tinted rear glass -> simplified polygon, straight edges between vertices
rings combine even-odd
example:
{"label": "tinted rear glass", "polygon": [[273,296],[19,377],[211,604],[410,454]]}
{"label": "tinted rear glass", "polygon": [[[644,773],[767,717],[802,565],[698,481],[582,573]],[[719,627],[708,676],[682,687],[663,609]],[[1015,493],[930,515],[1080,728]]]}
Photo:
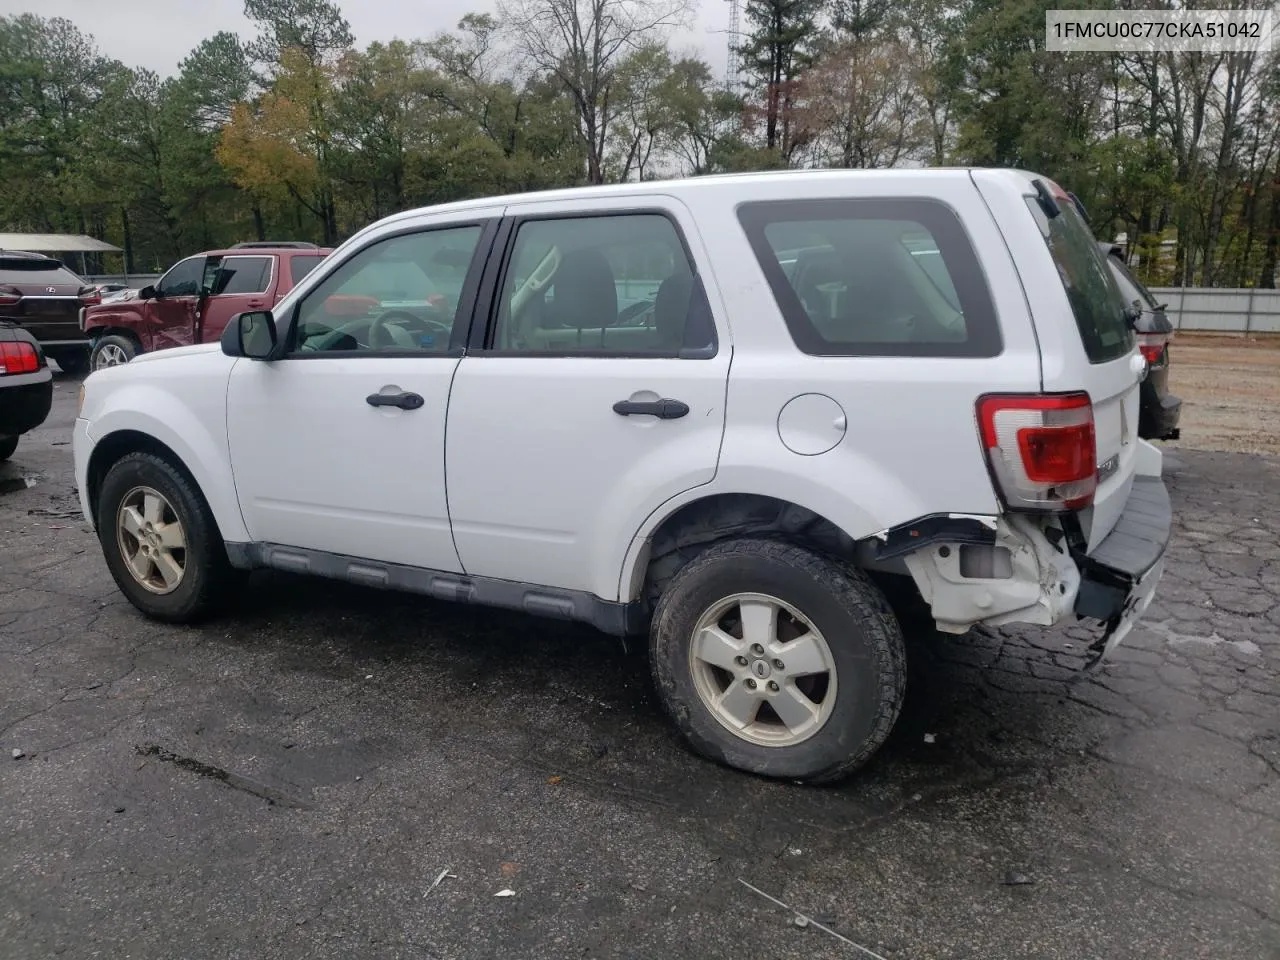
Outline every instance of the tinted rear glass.
{"label": "tinted rear glass", "polygon": [[23,284],[42,283],[52,285],[81,285],[83,281],[56,261],[7,257],[0,257],[0,283],[12,283]]}
{"label": "tinted rear glass", "polygon": [[1071,202],[1060,202],[1060,214],[1050,220],[1033,197],[1027,197],[1026,202],[1044,237],[1069,300],[1085,351],[1091,363],[1101,363],[1124,357],[1133,348],[1133,335],[1125,318],[1126,300],[1086,224]]}
{"label": "tinted rear glass", "polygon": [[324,255],[297,255],[291,258],[291,272],[294,284],[297,284],[323,261]]}

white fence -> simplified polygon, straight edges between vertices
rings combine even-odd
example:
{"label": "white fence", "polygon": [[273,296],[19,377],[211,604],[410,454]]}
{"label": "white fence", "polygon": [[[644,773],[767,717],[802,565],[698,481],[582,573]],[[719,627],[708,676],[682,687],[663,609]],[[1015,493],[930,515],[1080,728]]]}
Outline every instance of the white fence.
{"label": "white fence", "polygon": [[1280,290],[1265,289],[1205,288],[1151,288],[1150,292],[1158,303],[1167,303],[1167,314],[1176,329],[1238,333],[1280,333]]}

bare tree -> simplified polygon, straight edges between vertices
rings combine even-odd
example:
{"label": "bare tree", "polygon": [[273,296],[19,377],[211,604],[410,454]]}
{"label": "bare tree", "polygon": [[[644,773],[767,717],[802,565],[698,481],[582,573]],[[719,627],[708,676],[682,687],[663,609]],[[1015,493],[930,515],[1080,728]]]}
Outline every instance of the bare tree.
{"label": "bare tree", "polygon": [[807,120],[821,144],[836,165],[848,168],[891,167],[918,154],[929,138],[917,82],[919,67],[908,44],[890,36],[846,40],[833,47],[805,77],[808,99]]}
{"label": "bare tree", "polygon": [[606,154],[615,119],[622,108],[617,71],[621,62],[632,52],[652,42],[663,39],[670,29],[687,22],[695,0],[503,0],[500,6],[500,17],[515,34],[517,43],[534,71],[554,78],[574,102],[581,137],[586,149],[588,183],[604,183]]}

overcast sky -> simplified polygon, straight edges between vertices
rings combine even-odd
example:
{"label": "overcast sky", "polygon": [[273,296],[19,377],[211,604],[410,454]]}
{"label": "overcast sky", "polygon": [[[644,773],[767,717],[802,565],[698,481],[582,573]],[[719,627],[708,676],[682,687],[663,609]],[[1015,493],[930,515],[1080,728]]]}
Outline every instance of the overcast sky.
{"label": "overcast sky", "polygon": [[[246,40],[255,33],[243,14],[243,0],[0,0],[0,14],[35,13],[45,17],[63,17],[75,23],[81,30],[94,36],[102,52],[133,67],[147,67],[165,76],[175,72],[178,62],[204,39],[222,30],[234,31]],[[441,30],[451,30],[465,13],[476,11],[494,11],[498,0],[337,0],[361,47],[373,41],[428,37]],[[672,37],[673,46],[681,53],[697,48],[719,76],[723,75],[727,46],[728,0],[702,0],[694,26]]]}

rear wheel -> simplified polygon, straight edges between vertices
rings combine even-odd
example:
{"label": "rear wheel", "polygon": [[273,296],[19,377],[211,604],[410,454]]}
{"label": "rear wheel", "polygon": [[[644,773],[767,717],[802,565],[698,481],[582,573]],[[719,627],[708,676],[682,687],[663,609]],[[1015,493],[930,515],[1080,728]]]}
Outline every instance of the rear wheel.
{"label": "rear wheel", "polygon": [[659,600],[651,630],[652,669],[667,712],[699,753],[724,764],[758,774],[817,783],[841,779],[866,762],[888,736],[900,710],[905,688],[906,662],[901,632],[880,591],[857,569],[791,544],[766,540],[739,540],[713,545],[674,576]]}
{"label": "rear wheel", "polygon": [[0,461],[4,461],[12,457],[18,445],[19,439],[16,435],[9,437],[0,437]]}
{"label": "rear wheel", "polygon": [[139,345],[132,338],[119,334],[109,334],[99,339],[95,344],[89,358],[89,365],[95,370],[126,363],[135,357],[141,351]]}
{"label": "rear wheel", "polygon": [[103,480],[97,506],[97,528],[106,563],[118,586],[134,606],[152,618],[172,622],[193,622],[217,610],[236,578],[208,505],[190,480],[165,459],[149,453],[131,453],[112,466]]}
{"label": "rear wheel", "polygon": [[57,363],[64,373],[75,376],[87,373],[90,369],[90,352],[88,347],[81,349],[59,351],[49,354]]}

